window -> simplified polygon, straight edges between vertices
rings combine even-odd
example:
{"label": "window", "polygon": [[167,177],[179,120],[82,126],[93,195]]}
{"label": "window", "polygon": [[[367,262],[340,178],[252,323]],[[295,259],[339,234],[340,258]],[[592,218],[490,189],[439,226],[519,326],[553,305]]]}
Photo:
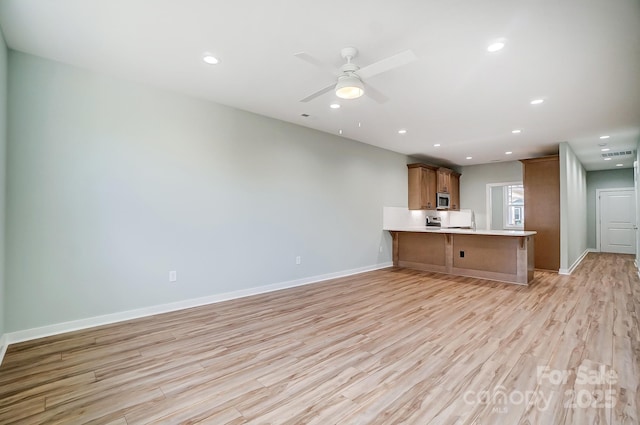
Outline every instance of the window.
{"label": "window", "polygon": [[508,185],[504,186],[504,228],[524,228],[524,189],[522,184],[517,184],[515,185]]}

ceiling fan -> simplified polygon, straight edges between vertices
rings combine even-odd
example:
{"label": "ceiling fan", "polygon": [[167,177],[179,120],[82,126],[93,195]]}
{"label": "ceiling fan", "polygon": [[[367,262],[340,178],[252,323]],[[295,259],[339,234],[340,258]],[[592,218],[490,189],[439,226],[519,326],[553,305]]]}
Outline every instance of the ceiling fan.
{"label": "ceiling fan", "polygon": [[[370,85],[363,82],[363,80],[407,64],[417,59],[416,55],[410,50],[404,51],[368,65],[362,68],[351,62],[357,56],[358,52],[357,48],[353,47],[346,47],[341,50],[341,55],[347,62],[340,67],[336,82],[329,85],[319,90],[300,100],[302,102],[308,102],[334,89],[336,96],[345,99],[354,99],[366,95],[379,103],[387,102],[388,98]],[[328,69],[329,67],[303,51],[294,55],[298,58],[323,69]]]}

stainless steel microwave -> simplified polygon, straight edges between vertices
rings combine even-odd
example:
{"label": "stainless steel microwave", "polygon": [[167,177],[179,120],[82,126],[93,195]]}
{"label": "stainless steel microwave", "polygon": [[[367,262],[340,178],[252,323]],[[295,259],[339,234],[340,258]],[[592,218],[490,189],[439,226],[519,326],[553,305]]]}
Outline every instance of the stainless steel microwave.
{"label": "stainless steel microwave", "polygon": [[446,193],[437,193],[437,199],[436,201],[437,209],[449,209],[450,207],[450,194]]}

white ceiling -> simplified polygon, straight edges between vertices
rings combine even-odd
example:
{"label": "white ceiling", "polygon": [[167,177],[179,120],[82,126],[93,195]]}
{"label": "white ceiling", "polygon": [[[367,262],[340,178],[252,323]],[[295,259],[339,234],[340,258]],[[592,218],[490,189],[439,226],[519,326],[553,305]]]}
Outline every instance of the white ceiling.
{"label": "white ceiling", "polygon": [[[568,141],[587,170],[615,168],[616,162],[630,168],[634,159],[602,161],[599,143],[606,142],[612,151],[635,149],[640,136],[640,2],[636,0],[355,0],[54,0],[0,0],[0,22],[8,47],[42,57],[192,95],[289,122],[358,140],[369,144],[445,164],[466,165],[518,159],[557,152],[559,142]],[[339,49],[353,45],[361,51],[354,63],[363,66],[410,48],[419,60],[364,81],[390,98],[382,105],[367,97],[341,102],[342,108],[333,111],[328,105],[337,99],[332,91],[306,104],[298,101],[332,82],[342,61]],[[301,50],[334,68],[334,76],[293,56]],[[491,54],[485,48],[496,38],[506,38],[506,48]],[[221,63],[212,67],[201,62],[204,51],[220,57]],[[541,96],[546,101],[534,107],[528,102]],[[522,134],[512,135],[512,129],[522,129]],[[408,130],[404,136],[396,133],[401,128]]]}

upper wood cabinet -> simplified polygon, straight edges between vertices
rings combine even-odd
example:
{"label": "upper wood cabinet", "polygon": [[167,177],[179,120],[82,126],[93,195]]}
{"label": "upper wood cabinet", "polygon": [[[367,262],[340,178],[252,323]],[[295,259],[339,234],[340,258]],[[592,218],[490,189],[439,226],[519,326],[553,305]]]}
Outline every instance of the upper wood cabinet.
{"label": "upper wood cabinet", "polygon": [[449,210],[460,210],[460,191],[459,187],[460,183],[460,174],[448,168],[440,167],[437,171],[437,192],[448,193],[450,194],[450,206]]}
{"label": "upper wood cabinet", "polygon": [[417,210],[436,209],[436,169],[438,168],[424,164],[408,164],[408,205],[410,210]]}
{"label": "upper wood cabinet", "polygon": [[439,192],[450,193],[450,206],[449,210],[460,210],[460,197],[459,182],[460,174],[450,169],[423,164],[408,164],[408,185],[409,209],[414,210],[434,210],[437,208],[436,195]]}
{"label": "upper wood cabinet", "polygon": [[450,200],[451,210],[460,210],[460,174],[455,172],[450,172]]}
{"label": "upper wood cabinet", "polygon": [[437,192],[446,193],[450,193],[451,189],[451,174],[453,171],[449,169],[441,167],[437,169]]}
{"label": "upper wood cabinet", "polygon": [[560,180],[559,157],[555,155],[546,157],[521,160],[523,167],[523,176],[525,215],[524,226],[525,230],[538,232],[534,237],[535,245],[535,269],[558,271],[560,266]]}

